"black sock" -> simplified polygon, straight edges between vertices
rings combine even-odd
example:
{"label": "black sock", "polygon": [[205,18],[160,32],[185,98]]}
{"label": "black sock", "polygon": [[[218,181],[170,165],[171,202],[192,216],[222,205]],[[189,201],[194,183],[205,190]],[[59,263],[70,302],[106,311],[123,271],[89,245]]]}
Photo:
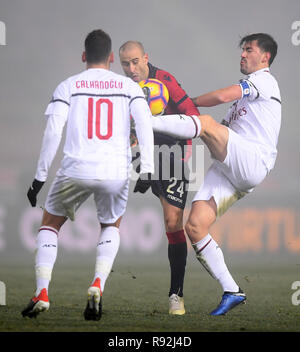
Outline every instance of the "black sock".
{"label": "black sock", "polygon": [[183,286],[184,282],[185,270],[187,254],[187,242],[180,242],[182,243],[170,244],[169,242],[168,249],[168,256],[170,264],[171,274],[171,281],[169,295],[170,297],[174,293],[181,297],[183,296]]}

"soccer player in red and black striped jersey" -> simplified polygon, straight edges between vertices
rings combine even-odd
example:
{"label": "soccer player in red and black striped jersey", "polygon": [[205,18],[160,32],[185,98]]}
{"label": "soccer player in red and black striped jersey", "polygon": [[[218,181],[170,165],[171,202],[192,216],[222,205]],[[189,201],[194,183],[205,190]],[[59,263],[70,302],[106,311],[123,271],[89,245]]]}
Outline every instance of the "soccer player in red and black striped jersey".
{"label": "soccer player in red and black striped jersey", "polygon": [[[180,159],[169,152],[167,156],[162,153],[159,157],[159,170],[155,171],[160,175],[150,181],[138,179],[134,191],[144,193],[151,187],[152,193],[159,197],[163,210],[166,234],[168,239],[168,256],[170,264],[171,275],[171,279],[169,295],[169,314],[181,315],[185,313],[183,297],[183,287],[187,254],[187,245],[183,227],[183,212],[186,202],[187,197],[188,175],[188,166],[186,162],[190,156],[191,150],[191,140],[181,141],[164,134],[154,133],[154,143],[159,146],[166,145],[170,147],[174,145],[180,145],[182,148]],[[169,101],[164,113],[165,115],[174,114],[199,115],[199,111],[172,74],[164,70],[158,68],[149,63],[149,58],[142,44],[136,41],[128,41],[119,48],[120,61],[125,74],[133,80],[137,82],[150,78],[154,78],[159,80],[165,84],[169,92]],[[162,165],[167,158],[171,158],[166,163],[170,168],[170,179],[163,179]],[[174,169],[181,170],[181,178],[175,177]]]}

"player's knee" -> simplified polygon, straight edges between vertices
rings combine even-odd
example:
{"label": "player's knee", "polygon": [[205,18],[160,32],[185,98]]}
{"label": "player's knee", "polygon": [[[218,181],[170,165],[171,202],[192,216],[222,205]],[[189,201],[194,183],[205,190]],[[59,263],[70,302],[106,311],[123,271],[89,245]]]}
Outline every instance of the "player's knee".
{"label": "player's knee", "polygon": [[165,218],[165,223],[166,231],[169,232],[175,232],[181,230],[183,226],[182,224],[182,220],[175,216],[169,216]]}
{"label": "player's knee", "polygon": [[175,232],[183,229],[183,209],[172,204],[168,203],[164,197],[160,198],[163,209],[164,218],[165,228],[167,232]]}
{"label": "player's knee", "polygon": [[171,232],[175,232],[181,230],[182,230],[183,226],[182,220],[183,216],[183,212],[181,209],[177,208],[170,211],[165,212],[164,218],[165,222],[166,231]]}
{"label": "player's knee", "polygon": [[165,227],[167,232],[175,232],[181,230],[183,227],[182,221],[182,217],[181,215],[176,213],[172,213],[165,216]]}
{"label": "player's knee", "polygon": [[213,122],[214,120],[212,116],[208,114],[203,114],[205,115],[199,115],[198,119],[199,118],[202,122],[209,124]]}
{"label": "player's knee", "polygon": [[44,210],[41,226],[48,226],[54,228],[58,231],[59,231],[63,224],[67,221],[67,217],[54,215]]}
{"label": "player's knee", "polygon": [[201,135],[208,132],[209,131],[213,128],[214,128],[214,125],[216,122],[211,115],[206,114],[204,115],[200,115],[199,117],[201,124]]}

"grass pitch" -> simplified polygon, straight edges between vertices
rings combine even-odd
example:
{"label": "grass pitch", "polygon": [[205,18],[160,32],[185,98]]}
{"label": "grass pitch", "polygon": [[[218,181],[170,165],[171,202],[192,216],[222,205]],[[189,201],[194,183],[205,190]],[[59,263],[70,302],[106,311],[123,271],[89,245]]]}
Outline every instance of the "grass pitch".
{"label": "grass pitch", "polygon": [[93,275],[94,259],[92,255],[87,259],[77,255],[74,259],[59,257],[55,266],[49,291],[50,310],[41,314],[35,319],[22,318],[21,311],[32,297],[35,287],[33,259],[23,261],[0,258],[0,280],[6,283],[7,305],[0,307],[0,332],[159,332],[163,333],[194,332],[300,332],[300,305],[293,305],[291,297],[294,292],[291,288],[292,282],[300,280],[300,259],[295,257],[284,260],[272,259],[260,262],[254,258],[243,262],[233,260],[233,264],[229,265],[231,273],[247,294],[247,304],[236,307],[225,316],[217,317],[209,316],[209,312],[219,303],[222,293],[218,283],[208,275],[190,252],[186,273],[184,294],[186,311],[185,316],[169,316],[168,309],[169,269],[167,260],[134,259],[125,263],[117,258],[112,273],[107,281],[103,298],[103,315],[101,320],[97,322],[83,320],[83,313],[86,303],[86,292]]}

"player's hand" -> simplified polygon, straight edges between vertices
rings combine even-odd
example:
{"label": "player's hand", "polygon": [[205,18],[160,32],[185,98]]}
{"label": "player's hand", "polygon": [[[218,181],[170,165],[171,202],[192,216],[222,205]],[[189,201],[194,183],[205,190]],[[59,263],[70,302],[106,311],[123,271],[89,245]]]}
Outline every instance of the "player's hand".
{"label": "player's hand", "polygon": [[133,193],[139,192],[143,194],[144,193],[149,189],[151,185],[151,180],[149,179],[149,175],[151,174],[140,174],[140,176],[136,183]]}
{"label": "player's hand", "polygon": [[41,189],[44,183],[45,182],[39,181],[36,179],[35,178],[27,193],[27,198],[28,198],[30,203],[32,207],[35,207],[37,202],[37,195]]}

